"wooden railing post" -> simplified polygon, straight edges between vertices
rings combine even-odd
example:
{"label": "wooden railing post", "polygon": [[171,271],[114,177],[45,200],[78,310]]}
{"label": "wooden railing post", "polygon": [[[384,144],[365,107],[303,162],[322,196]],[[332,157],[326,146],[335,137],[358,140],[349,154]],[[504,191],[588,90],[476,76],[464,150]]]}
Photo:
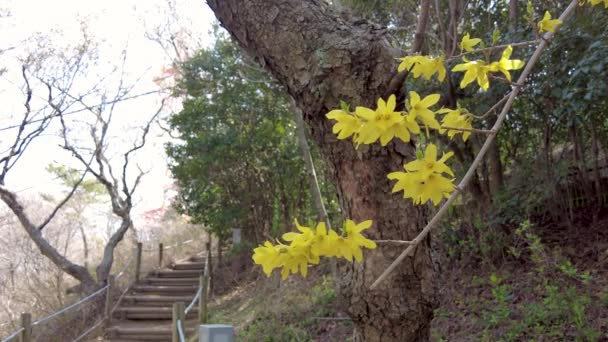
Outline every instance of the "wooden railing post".
{"label": "wooden railing post", "polygon": [[105,322],[105,326],[108,327],[111,325],[112,317],[112,311],[111,313],[112,305],[112,292],[114,288],[115,276],[113,275],[109,275],[108,280],[108,286],[106,290],[105,314],[106,321]]}
{"label": "wooden railing post", "polygon": [[22,342],[32,342],[32,321],[31,314],[29,313],[22,313],[21,318],[21,325],[23,329],[20,340]]}
{"label": "wooden railing post", "polygon": [[208,295],[212,294],[213,288],[213,283],[212,274],[213,266],[211,252],[211,243],[207,241],[206,245],[207,251],[206,263],[207,261],[207,269],[208,277],[207,275],[208,283]]}
{"label": "wooden railing post", "polygon": [[163,243],[159,243],[158,248],[159,246],[158,253],[158,267],[160,270],[163,266],[163,256],[164,248]]}
{"label": "wooden railing post", "polygon": [[137,246],[136,264],[135,273],[135,283],[138,283],[140,279],[141,266],[142,256],[142,243],[138,241]]}
{"label": "wooden railing post", "polygon": [[206,266],[205,268],[204,274],[200,276],[199,283],[201,290],[201,294],[199,300],[199,325],[204,324],[208,322],[208,272]]}
{"label": "wooden railing post", "polygon": [[184,328],[185,330],[184,321],[185,313],[184,315],[185,307],[184,302],[177,302],[173,304],[172,315],[172,342],[180,342],[178,330],[178,325],[177,321],[180,320],[182,324],[182,328]]}

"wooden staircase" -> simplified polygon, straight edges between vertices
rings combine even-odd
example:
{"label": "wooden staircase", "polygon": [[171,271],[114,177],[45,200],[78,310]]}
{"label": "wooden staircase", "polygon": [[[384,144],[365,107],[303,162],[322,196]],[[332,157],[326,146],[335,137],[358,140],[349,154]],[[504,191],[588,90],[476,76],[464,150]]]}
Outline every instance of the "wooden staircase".
{"label": "wooden staircase", "polygon": [[[183,302],[187,306],[193,299],[199,287],[199,277],[204,272],[205,257],[191,257],[188,261],[173,264],[167,269],[152,271],[138,283],[132,286],[113,313],[111,325],[106,329],[106,335],[109,341],[121,342],[132,341],[171,341],[172,335],[172,304],[178,302]],[[198,320],[198,307],[195,305],[186,317],[185,332],[187,336],[193,336]]]}

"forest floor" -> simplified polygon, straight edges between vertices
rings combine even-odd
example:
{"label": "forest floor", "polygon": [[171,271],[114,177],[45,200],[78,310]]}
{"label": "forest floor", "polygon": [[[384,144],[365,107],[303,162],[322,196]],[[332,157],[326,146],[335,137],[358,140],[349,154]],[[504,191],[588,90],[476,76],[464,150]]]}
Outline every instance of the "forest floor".
{"label": "forest floor", "polygon": [[[478,257],[449,255],[445,245],[439,247],[442,257],[438,288],[440,304],[432,324],[432,341],[608,341],[608,218],[586,228],[584,234],[566,231],[521,232],[521,238],[508,248],[508,253],[489,262]],[[216,295],[210,310],[212,323],[232,323],[236,328],[239,341],[310,341],[333,342],[352,340],[353,324],[339,308],[331,279],[321,267],[312,268],[307,279],[295,278],[282,282],[276,277],[267,278],[251,265],[250,253],[244,252],[237,256],[227,257],[220,271],[225,276],[216,285]]]}

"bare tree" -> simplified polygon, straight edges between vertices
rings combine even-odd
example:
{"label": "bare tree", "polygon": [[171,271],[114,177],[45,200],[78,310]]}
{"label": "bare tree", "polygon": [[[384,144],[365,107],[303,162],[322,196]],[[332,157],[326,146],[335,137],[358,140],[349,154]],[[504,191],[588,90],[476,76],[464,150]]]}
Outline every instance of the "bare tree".
{"label": "bare tree", "polygon": [[[117,176],[113,165],[107,155],[108,139],[108,131],[113,116],[114,106],[100,106],[93,108],[85,105],[96,120],[89,128],[89,135],[91,148],[76,146],[69,138],[69,131],[64,117],[60,115],[60,120],[62,127],[62,135],[64,142],[63,148],[68,151],[103,185],[110,197],[113,212],[120,220],[119,228],[111,235],[105,246],[102,259],[96,268],[97,279],[107,279],[113,262],[115,248],[123,238],[128,229],[134,227],[130,212],[133,208],[133,195],[145,173],[138,165],[138,173],[130,185],[128,181],[128,172],[132,156],[137,151],[144,147],[152,124],[161,112],[163,108],[164,100],[158,109],[150,118],[141,130],[141,135],[133,144],[131,148],[122,154],[122,162],[118,176]],[[129,93],[121,85],[112,102],[116,103],[122,95]],[[89,163],[89,158],[95,159],[93,163]],[[54,103],[50,102],[51,106],[56,107]],[[87,151],[91,151],[89,156],[86,155]]]}
{"label": "bare tree", "polygon": [[[91,39],[85,35],[84,43],[74,48],[72,55],[63,51],[58,52],[59,57],[52,52],[45,56],[34,56],[24,59],[22,70],[24,102],[24,110],[19,124],[5,128],[10,132],[14,132],[13,137],[0,157],[0,199],[9,207],[39,251],[61,270],[78,280],[79,284],[70,291],[89,292],[103,285],[107,279],[114,260],[113,251],[123,238],[128,229],[132,227],[131,211],[133,207],[133,195],[145,172],[138,167],[139,173],[130,181],[129,174],[133,155],[144,146],[152,123],[162,110],[162,104],[141,129],[141,133],[130,148],[122,154],[118,174],[108,154],[108,146],[112,143],[107,133],[117,104],[138,96],[133,94],[134,85],[126,86],[123,80],[126,57],[123,53],[123,72],[112,96],[102,88],[101,82],[92,84],[89,89],[75,89],[76,79],[85,74]],[[103,257],[96,267],[95,277],[89,272],[88,268],[68,258],[65,247],[54,244],[45,236],[44,230],[70,200],[87,175],[92,175],[102,185],[109,195],[113,214],[121,219],[119,228],[112,234],[104,247]],[[83,167],[82,173],[65,197],[41,220],[35,220],[26,209],[18,195],[5,184],[7,174],[13,169],[33,141],[43,135],[51,133],[58,125],[63,149],[70,152]],[[49,71],[45,60],[53,60],[58,71]],[[88,136],[78,129],[84,124],[88,129]],[[33,82],[44,90],[34,90]]]}

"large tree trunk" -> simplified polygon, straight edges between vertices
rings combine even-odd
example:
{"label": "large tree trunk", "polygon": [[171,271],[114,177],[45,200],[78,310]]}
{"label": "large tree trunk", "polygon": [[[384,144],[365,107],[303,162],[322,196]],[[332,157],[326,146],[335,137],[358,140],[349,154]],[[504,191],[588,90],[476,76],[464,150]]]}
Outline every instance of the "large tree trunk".
{"label": "large tree trunk", "polygon": [[[339,101],[344,100],[353,105],[374,106],[378,97],[383,96],[396,70],[395,56],[383,30],[363,21],[349,22],[334,15],[322,0],[207,0],[210,6],[222,24],[245,50],[273,74],[295,100],[311,130],[311,136],[319,145],[330,167],[344,214],[357,221],[372,219],[375,225],[368,235],[375,239],[410,240],[417,234],[428,216],[424,207],[413,207],[410,202],[390,193],[391,185],[386,176],[391,171],[401,170],[405,161],[414,159],[414,148],[411,144],[391,143],[387,148],[362,146],[357,152],[350,141],[338,141],[331,130],[333,123],[324,117],[328,111],[339,107]],[[344,272],[342,293],[349,313],[355,323],[357,340],[391,342],[421,341],[429,339],[430,323],[436,303],[433,266],[428,240],[419,246],[414,256],[404,263],[385,281],[372,292],[368,287],[401,251],[398,247],[381,246],[376,250],[366,253],[363,263],[350,265]]]}

